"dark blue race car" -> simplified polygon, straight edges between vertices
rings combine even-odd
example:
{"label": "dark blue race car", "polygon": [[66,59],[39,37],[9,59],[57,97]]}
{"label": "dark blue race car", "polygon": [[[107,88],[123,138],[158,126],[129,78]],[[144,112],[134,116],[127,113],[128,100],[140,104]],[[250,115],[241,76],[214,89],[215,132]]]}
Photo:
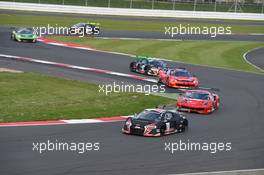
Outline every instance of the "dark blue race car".
{"label": "dark blue race car", "polygon": [[136,60],[130,63],[130,71],[148,75],[156,76],[158,75],[160,70],[162,70],[166,69],[167,65],[164,61],[153,59],[141,58],[143,59]]}
{"label": "dark blue race car", "polygon": [[99,35],[100,33],[100,29],[99,24],[93,23],[79,23],[74,25],[69,28],[69,31],[71,35],[82,35],[80,36],[89,35]]}

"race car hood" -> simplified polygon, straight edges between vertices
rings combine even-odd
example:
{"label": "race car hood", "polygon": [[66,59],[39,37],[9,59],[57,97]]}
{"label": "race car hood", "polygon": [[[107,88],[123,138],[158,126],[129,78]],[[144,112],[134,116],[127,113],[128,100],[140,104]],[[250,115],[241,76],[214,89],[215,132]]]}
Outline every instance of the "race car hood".
{"label": "race car hood", "polygon": [[181,76],[181,77],[176,76],[172,76],[175,80],[182,81],[187,81],[191,82],[195,80],[197,78],[193,77],[185,77]]}
{"label": "race car hood", "polygon": [[193,107],[203,107],[206,105],[204,104],[208,104],[211,102],[207,100],[190,99],[183,98],[182,100],[181,98],[181,104],[186,105]]}
{"label": "race car hood", "polygon": [[144,126],[154,123],[153,121],[149,120],[136,119],[132,119],[132,124],[138,126],[142,127],[143,129],[144,127]]}

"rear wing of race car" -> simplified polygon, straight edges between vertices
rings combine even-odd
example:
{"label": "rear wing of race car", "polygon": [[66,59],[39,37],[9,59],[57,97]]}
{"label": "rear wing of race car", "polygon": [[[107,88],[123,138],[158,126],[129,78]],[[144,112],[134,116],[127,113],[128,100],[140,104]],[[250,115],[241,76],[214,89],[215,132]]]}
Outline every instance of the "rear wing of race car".
{"label": "rear wing of race car", "polygon": [[101,24],[100,23],[92,22],[88,22],[85,24],[93,25],[99,27]]}
{"label": "rear wing of race car", "polygon": [[132,57],[130,58],[139,59],[149,59],[151,57],[145,56],[134,55],[129,57]]}

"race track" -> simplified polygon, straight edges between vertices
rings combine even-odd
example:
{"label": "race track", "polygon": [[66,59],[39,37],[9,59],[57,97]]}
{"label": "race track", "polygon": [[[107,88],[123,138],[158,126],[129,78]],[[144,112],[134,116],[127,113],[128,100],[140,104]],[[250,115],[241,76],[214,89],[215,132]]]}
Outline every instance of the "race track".
{"label": "race track", "polygon": [[[51,126],[7,127],[0,128],[0,174],[9,175],[40,175],[44,174],[57,175],[73,174],[77,175],[98,174],[165,174],[208,171],[243,169],[264,168],[264,135],[263,131],[264,119],[264,95],[263,91],[264,79],[263,75],[223,69],[219,69],[169,62],[171,66],[184,66],[200,78],[202,87],[215,87],[220,89],[221,105],[220,109],[211,115],[205,116],[194,114],[187,114],[190,124],[188,132],[159,138],[147,138],[135,136],[129,136],[121,134],[122,122]],[[48,45],[40,42],[36,44],[26,43],[17,43],[10,40],[7,28],[0,28],[0,54],[7,54],[82,66],[92,67],[126,73],[130,73],[128,67],[131,57],[73,49]],[[114,81],[121,81],[129,83],[147,83],[142,81],[110,75],[106,75],[61,68],[38,64],[0,58],[0,67],[6,67],[48,74],[67,78],[96,83],[108,83]],[[48,139],[57,139],[72,142],[100,142],[100,151],[81,154],[69,152],[52,152],[40,154],[32,151],[32,142],[44,141]],[[170,142],[180,142],[178,140],[196,142],[232,142],[232,150],[227,152],[218,152],[214,154],[200,151],[178,151],[172,154],[164,150],[164,144]]]}

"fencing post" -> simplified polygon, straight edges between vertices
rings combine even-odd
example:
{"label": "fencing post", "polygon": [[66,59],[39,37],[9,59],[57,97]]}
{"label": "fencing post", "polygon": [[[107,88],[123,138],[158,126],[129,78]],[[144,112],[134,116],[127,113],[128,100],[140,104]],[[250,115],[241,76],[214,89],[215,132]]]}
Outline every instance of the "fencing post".
{"label": "fencing post", "polygon": [[235,0],[235,14],[237,11],[237,0]]}
{"label": "fencing post", "polygon": [[215,0],[214,12],[215,11],[216,13],[217,4],[217,0]]}
{"label": "fencing post", "polygon": [[194,6],[193,11],[196,11],[196,8],[197,0],[194,0]]}
{"label": "fencing post", "polygon": [[261,13],[263,13],[264,9],[264,0],[262,0],[262,6]]}
{"label": "fencing post", "polygon": [[133,0],[130,0],[130,8],[132,8]]}

